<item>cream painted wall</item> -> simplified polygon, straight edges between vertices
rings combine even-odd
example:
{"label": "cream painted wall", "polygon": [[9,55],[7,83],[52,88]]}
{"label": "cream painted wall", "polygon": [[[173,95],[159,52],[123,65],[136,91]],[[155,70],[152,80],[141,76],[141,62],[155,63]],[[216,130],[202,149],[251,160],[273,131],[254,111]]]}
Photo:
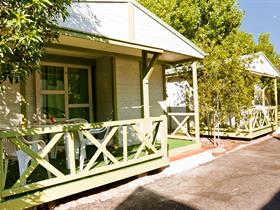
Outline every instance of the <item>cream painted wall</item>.
{"label": "cream painted wall", "polygon": [[153,68],[155,68],[153,73],[151,76],[149,85],[150,105],[150,115],[153,117],[157,117],[163,114],[163,111],[159,103],[159,102],[164,100],[163,85],[163,77],[162,70],[163,72],[162,65],[158,64]]}
{"label": "cream painted wall", "polygon": [[[11,84],[7,82],[4,83],[6,90],[4,94],[0,94],[0,124],[13,124],[18,123],[19,119],[21,119],[21,110],[20,101],[21,97],[20,90],[20,84]],[[33,121],[33,116],[36,112],[36,98],[35,79],[35,75],[33,74],[27,78],[25,88],[25,92],[26,110],[27,120],[32,123]]]}
{"label": "cream painted wall", "polygon": [[141,95],[140,72],[140,65],[139,61],[125,57],[116,57],[115,61],[116,81],[117,103],[117,112],[118,120],[133,119],[141,118]]}
{"label": "cream painted wall", "polygon": [[9,126],[9,127],[13,126],[17,126],[21,123],[22,115],[21,117],[20,97],[21,99],[20,90],[20,85],[18,84],[11,84],[8,82],[4,82],[5,91],[1,92],[0,95],[0,128],[3,127]]}
{"label": "cream painted wall", "polygon": [[[141,100],[141,90],[140,67],[140,62],[136,60],[125,57],[116,57],[115,61],[116,81],[117,103],[118,116],[118,120],[137,119],[142,118],[142,112],[143,108]],[[150,85],[149,89],[150,97],[150,101],[151,117],[159,116],[163,114],[163,112],[159,104],[159,101],[163,101],[163,80],[162,67],[159,63],[158,65],[156,65],[153,73],[150,79]],[[135,131],[130,127],[128,129],[128,144],[131,145],[140,143],[139,138],[135,135]],[[119,144],[122,145],[122,134],[123,133],[119,132],[120,139],[119,140]],[[140,124],[136,126],[141,130],[145,129],[143,125]]]}
{"label": "cream painted wall", "polygon": [[[115,87],[116,89],[117,115],[117,120],[137,119],[141,118],[142,109],[141,102],[141,95],[140,72],[140,62],[137,60],[119,56],[115,58],[115,79],[116,83]],[[130,127],[128,127],[128,145],[140,144],[140,142],[136,135],[134,130]],[[119,144],[121,147],[123,143],[122,140],[122,132],[123,131],[119,130]]]}
{"label": "cream painted wall", "polygon": [[[141,118],[142,116],[142,112],[143,108],[141,102],[141,91],[140,68],[140,62],[134,59],[125,58],[121,57],[116,57],[116,80],[117,96],[118,118],[119,120]],[[149,90],[150,98],[150,104],[151,116],[155,117],[164,114],[159,104],[160,101],[163,101],[164,96],[163,90],[162,65],[157,64],[152,75],[151,74]]]}

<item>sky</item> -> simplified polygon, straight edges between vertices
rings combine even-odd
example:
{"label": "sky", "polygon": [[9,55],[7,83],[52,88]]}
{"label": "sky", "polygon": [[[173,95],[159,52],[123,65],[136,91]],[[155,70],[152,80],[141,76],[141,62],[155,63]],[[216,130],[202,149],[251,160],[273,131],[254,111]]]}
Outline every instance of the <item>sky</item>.
{"label": "sky", "polygon": [[261,32],[266,32],[270,33],[270,38],[275,47],[277,52],[280,53],[280,0],[238,0],[241,9],[245,12],[245,16],[241,28],[244,31],[254,34],[255,40],[257,40],[258,36]]}

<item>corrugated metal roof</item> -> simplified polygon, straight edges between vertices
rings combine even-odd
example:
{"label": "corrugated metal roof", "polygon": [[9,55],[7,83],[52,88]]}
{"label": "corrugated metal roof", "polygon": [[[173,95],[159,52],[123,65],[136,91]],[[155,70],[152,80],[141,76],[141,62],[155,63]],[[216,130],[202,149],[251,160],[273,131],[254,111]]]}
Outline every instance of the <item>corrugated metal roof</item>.
{"label": "corrugated metal roof", "polygon": [[205,54],[204,52],[174,29],[165,23],[138,3],[131,0],[121,0],[117,1],[108,0],[100,1],[96,0],[94,1],[85,1],[73,2],[69,11],[70,15],[64,23],[61,19],[59,22],[60,27],[94,35],[136,44],[162,49],[170,53],[176,53],[178,54],[196,58],[204,58]]}

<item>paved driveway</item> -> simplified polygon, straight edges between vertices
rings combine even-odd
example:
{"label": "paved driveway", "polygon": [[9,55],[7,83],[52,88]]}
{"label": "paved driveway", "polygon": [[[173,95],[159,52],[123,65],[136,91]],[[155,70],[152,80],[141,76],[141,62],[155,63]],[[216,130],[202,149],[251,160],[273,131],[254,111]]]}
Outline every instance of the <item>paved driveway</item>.
{"label": "paved driveway", "polygon": [[252,145],[224,156],[204,165],[185,172],[158,180],[151,184],[140,187],[135,190],[128,190],[119,194],[117,198],[111,199],[104,201],[98,201],[93,204],[84,205],[77,209],[115,209],[124,210],[128,209],[135,210],[148,210],[183,209],[224,210],[230,209],[235,210],[280,209],[280,141],[275,139],[271,139],[255,145]]}

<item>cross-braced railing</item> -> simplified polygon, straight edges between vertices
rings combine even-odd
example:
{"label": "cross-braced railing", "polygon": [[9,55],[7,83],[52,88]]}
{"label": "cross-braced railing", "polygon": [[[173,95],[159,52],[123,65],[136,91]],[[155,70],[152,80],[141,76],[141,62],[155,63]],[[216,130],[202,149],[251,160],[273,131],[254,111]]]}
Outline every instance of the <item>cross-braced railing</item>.
{"label": "cross-braced railing", "polygon": [[276,117],[277,110],[275,106],[271,106],[269,107],[265,107],[261,109],[257,109],[255,108],[245,112],[243,112],[243,117],[240,121],[238,128],[238,130],[245,130],[251,133],[255,131],[263,129],[269,127],[277,125],[277,115]]}
{"label": "cross-braced railing", "polygon": [[[194,133],[195,126],[194,125],[194,119],[195,113],[168,113],[169,118],[170,116],[170,121],[169,121],[171,125],[171,132],[168,136],[169,138],[173,138],[191,140],[195,140]],[[172,126],[175,122],[175,128],[176,129],[172,128]]]}
{"label": "cross-braced railing", "polygon": [[[258,132],[261,135],[276,129],[278,119],[277,114],[277,107],[275,106],[271,106],[263,107],[261,106],[259,107],[244,111],[241,113],[241,117],[237,118],[234,114],[228,114],[228,115],[223,121],[219,123],[219,127],[220,135],[223,136],[223,135],[228,136],[229,133],[237,133],[236,137],[243,133],[245,138],[247,135],[255,137],[258,135],[254,135]],[[264,133],[261,133],[263,129]],[[236,136],[232,135],[230,136],[234,137]]]}
{"label": "cross-braced railing", "polygon": [[[152,160],[159,159],[163,159],[167,160],[167,121],[165,116],[155,118],[107,122],[95,124],[84,123],[76,124],[52,125],[38,128],[16,129],[0,131],[0,141],[1,163],[0,167],[1,175],[0,184],[1,194],[1,203],[10,198],[38,190],[71,182],[111,171],[138,164],[144,164]],[[18,151],[23,152],[30,160],[29,164],[20,176],[18,170],[13,162],[6,167],[5,164],[5,159],[9,158],[5,142],[7,142]],[[87,149],[87,154],[82,168],[79,168],[79,162],[76,158],[82,153],[77,154],[77,146],[80,140],[74,132],[80,132],[90,143]],[[38,138],[38,136],[47,139],[44,147],[37,151],[35,151],[21,140],[23,138]],[[57,159],[53,159],[49,161],[48,156],[58,143],[62,142],[67,140],[67,152],[62,152],[57,155]],[[102,142],[99,141],[95,134],[90,133],[91,128],[105,127],[109,128],[109,132]],[[107,163],[102,161],[102,154],[108,159]],[[5,183],[4,175],[7,175],[6,184]],[[17,173],[17,177],[11,175]],[[52,174],[48,177],[47,173]]]}

